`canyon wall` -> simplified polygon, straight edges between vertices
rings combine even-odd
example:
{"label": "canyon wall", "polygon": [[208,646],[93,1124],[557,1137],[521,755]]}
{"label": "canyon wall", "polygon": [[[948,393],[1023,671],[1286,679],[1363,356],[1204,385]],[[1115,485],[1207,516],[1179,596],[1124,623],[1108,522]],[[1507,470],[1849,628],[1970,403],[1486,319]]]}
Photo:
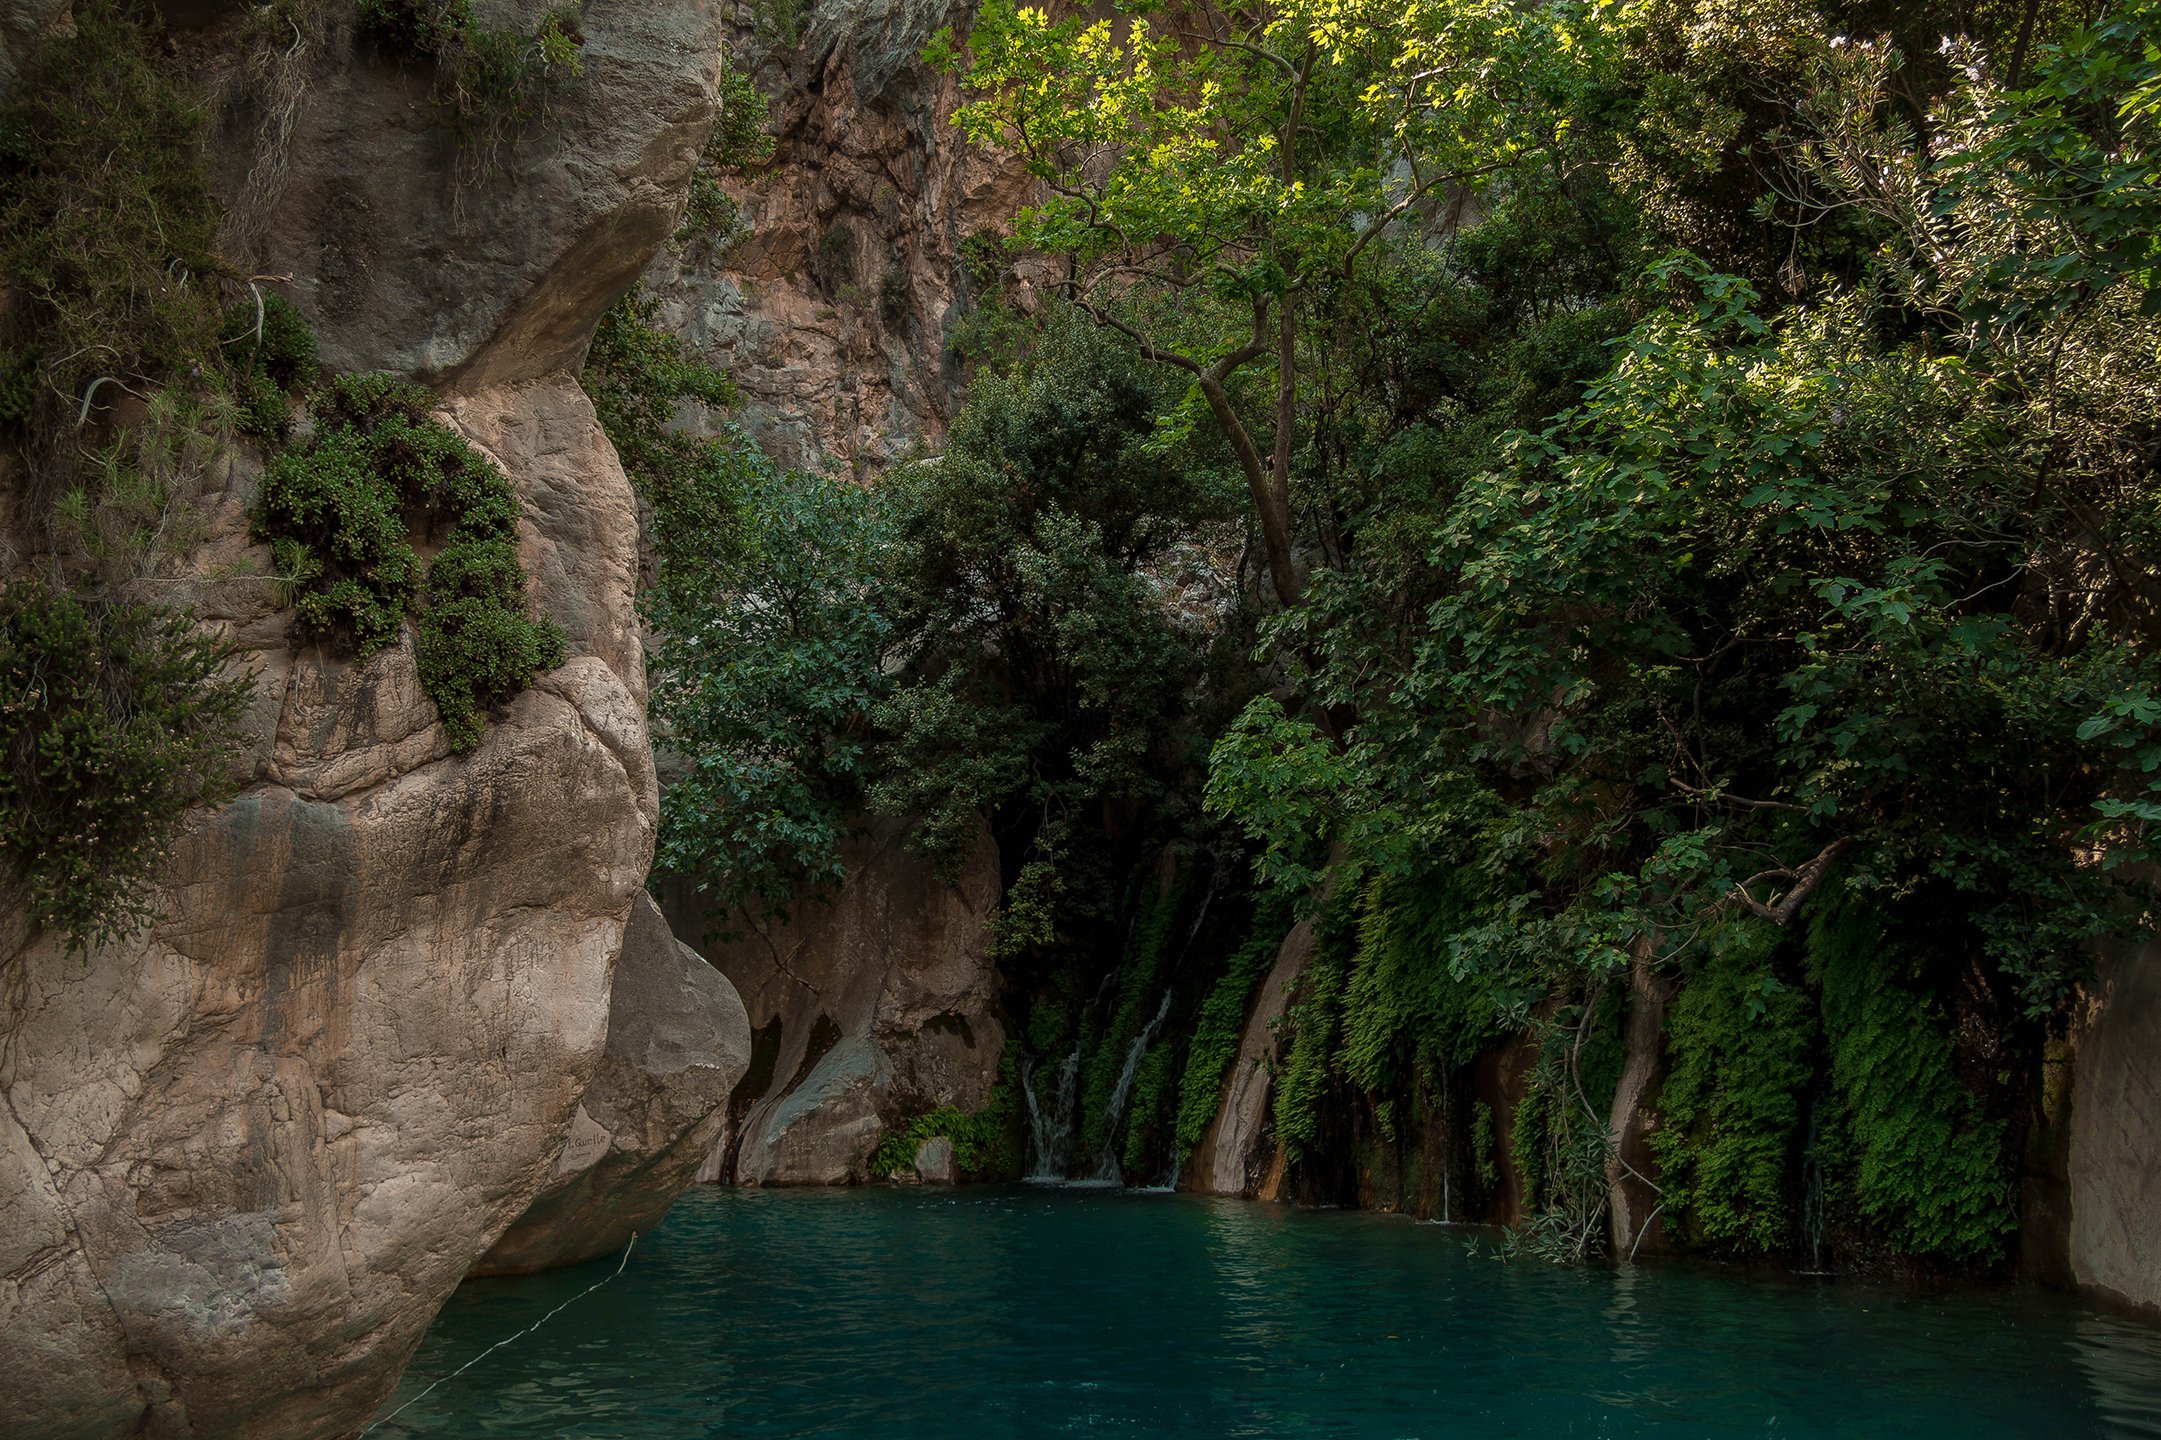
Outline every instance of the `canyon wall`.
{"label": "canyon wall", "polygon": [[[657,803],[633,596],[637,541],[634,496],[573,375],[593,326],[669,232],[715,112],[718,15],[698,0],[584,6],[583,78],[553,84],[546,115],[477,171],[437,122],[425,70],[354,45],[347,5],[285,55],[289,129],[242,102],[227,111],[215,161],[234,219],[233,251],[296,301],[334,367],[395,370],[435,384],[443,418],[502,466],[522,500],[521,547],[536,612],[562,626],[568,658],[494,713],[476,750],[456,755],[418,683],[411,637],[362,664],[300,639],[250,528],[260,462],[235,451],[203,479],[204,540],[160,579],[163,599],[189,602],[235,643],[254,683],[241,795],[194,821],[163,869],[160,921],[134,940],[72,953],[13,914],[0,919],[0,1408],[10,1435],[328,1437],[362,1429],[449,1292],[553,1179],[609,1034],[611,978],[652,851]],[[243,6],[173,7],[174,47],[220,77]],[[493,23],[533,25],[543,5],[480,6]]]}
{"label": "canyon wall", "polygon": [[905,846],[905,826],[882,820],[844,844],[847,879],[832,896],[800,898],[786,917],[756,922],[707,914],[687,887],[662,891],[674,930],[686,937],[735,929],[706,951],[743,997],[753,1038],[750,1069],[733,1097],[728,1124],[708,1158],[701,1179],[752,1185],[826,1185],[864,1182],[885,1132],[944,1105],[971,1112],[988,1102],[1007,1041],[987,928],[1001,893],[996,848],[986,826],[960,874],[950,878]]}
{"label": "canyon wall", "polygon": [[[773,160],[724,184],[742,211],[746,235],[715,253],[696,244],[663,249],[644,276],[669,327],[738,381],[744,426],[784,463],[834,463],[868,479],[885,462],[937,441],[965,393],[964,331],[1004,258],[990,244],[1033,191],[1013,156],[968,148],[948,120],[959,97],[953,78],[922,63],[920,49],[943,26],[966,30],[970,0],[814,0],[803,7],[745,6],[729,22],[730,54],[772,100]],[[909,945],[943,954],[943,941],[878,945],[845,932],[891,903],[893,880],[883,873],[863,879],[823,919],[815,903],[767,947],[741,942],[716,952],[748,1000],[763,1045],[746,1085],[757,1094],[705,1170],[756,1183],[857,1179],[897,1090],[867,1018],[841,1023],[819,997],[833,988],[884,986],[920,964]],[[2161,1245],[2137,1158],[2161,1147],[2150,1104],[2157,1046],[2144,1030],[2161,1005],[2121,963],[2107,983],[2105,1018],[2078,1050],[2076,1129],[2064,1142],[2064,1274],[2089,1288],[2153,1303],[2152,1258]],[[1181,1175],[1185,1189],[1274,1197],[1294,1193],[1268,1131],[1272,1066],[1279,1061],[1275,1023],[1295,1000],[1309,935],[1293,933],[1255,999],[1216,1121]],[[1477,1065],[1472,1088],[1496,1130],[1487,1218],[1519,1219],[1524,1201],[1507,1140],[1535,1050],[1517,1042],[1496,1048]],[[1447,1194],[1432,1171],[1455,1160],[1387,1158],[1357,1176],[1358,1194],[1373,1203],[1439,1212]],[[1656,1035],[1636,1036],[1633,1089],[1615,1122],[1628,1133],[1630,1167],[1650,1168],[1643,1141],[1655,1123]],[[1028,309],[1047,289],[1048,272],[1025,264],[1006,270],[1006,296]],[[1648,1207],[1639,1194],[1626,1210],[1631,1235]],[[821,966],[815,988],[783,971]],[[843,1007],[864,1018],[878,1005],[858,999]],[[678,913],[679,927],[705,923],[702,916]],[[995,975],[968,984],[987,994]]]}
{"label": "canyon wall", "polygon": [[[949,118],[960,97],[957,80],[923,63],[921,50],[942,27],[966,28],[973,0],[812,0],[793,11],[778,3],[741,8],[730,28],[730,54],[771,100],[772,161],[726,183],[748,232],[716,255],[698,244],[663,250],[645,276],[668,327],[735,380],[745,399],[737,418],[777,461],[792,465],[836,464],[862,477],[920,444],[936,444],[959,401],[963,363],[953,344],[958,326],[1006,263],[996,245],[1033,185],[1015,157],[967,147]],[[1034,289],[1025,278],[1019,286],[1022,305]]]}

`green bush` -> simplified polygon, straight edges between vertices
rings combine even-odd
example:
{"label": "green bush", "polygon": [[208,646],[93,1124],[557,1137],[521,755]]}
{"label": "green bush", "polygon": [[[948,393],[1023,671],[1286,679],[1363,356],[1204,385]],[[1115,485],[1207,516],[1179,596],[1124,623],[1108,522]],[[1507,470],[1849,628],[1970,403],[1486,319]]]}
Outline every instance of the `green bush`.
{"label": "green bush", "polygon": [[1018,1084],[1011,1056],[1001,1060],[997,1081],[984,1107],[972,1113],[942,1105],[886,1132],[869,1164],[873,1176],[892,1177],[912,1171],[921,1144],[942,1136],[953,1143],[957,1171],[965,1178],[1002,1178],[1017,1175],[1020,1166]]}
{"label": "green bush", "polygon": [[661,327],[657,300],[636,285],[603,318],[589,347],[581,380],[633,486],[652,508],[651,537],[657,563],[652,586],[666,603],[693,604],[726,583],[736,551],[737,476],[743,464],[719,441],[685,433],[677,424],[678,409],[686,403],[713,412],[733,405],[739,396],[728,376],[693,356],[681,340]]}
{"label": "green bush", "polygon": [[[101,379],[151,388],[214,361],[221,310],[216,283],[226,271],[213,248],[221,216],[205,171],[205,113],[196,92],[161,59],[159,27],[150,8],[92,0],[73,7],[74,32],[45,39],[29,56],[0,119],[0,272],[13,296],[0,325],[0,417],[49,434],[73,425],[87,391]],[[107,402],[120,393],[100,385]]]}
{"label": "green bush", "polygon": [[291,398],[313,386],[317,376],[316,343],[312,332],[291,303],[278,294],[266,294],[233,304],[226,312],[220,345],[232,377],[237,427],[246,435],[265,442],[281,442],[290,430]]}
{"label": "green bush", "polygon": [[[383,374],[341,377],[314,398],[316,429],[309,441],[279,453],[266,471],[258,527],[270,541],[276,574],[291,591],[304,628],[349,645],[364,659],[395,641],[406,615],[418,615],[417,663],[423,691],[435,702],[455,751],[478,744],[484,708],[517,692],[536,674],[562,663],[563,639],[555,625],[525,615],[525,575],[517,557],[518,500],[505,476],[460,437],[428,417],[434,399],[426,389]],[[441,547],[432,564],[424,567],[409,535],[408,518],[416,515]]]}
{"label": "green bush", "polygon": [[[663,797],[657,864],[708,889],[722,905],[753,911],[781,907],[802,887],[838,884],[847,814],[860,808],[866,714],[885,683],[879,665],[889,628],[871,567],[884,535],[872,494],[840,477],[780,470],[739,435],[687,493],[731,497],[740,519],[728,533],[683,526],[684,511],[656,504],[661,576],[646,598],[646,612],[661,640],[652,673],[651,710],[657,734],[684,759]],[[701,536],[729,542],[725,567],[694,552]]]}
{"label": "green bush", "polygon": [[248,681],[222,675],[229,651],[177,611],[115,598],[85,599],[33,579],[0,585],[0,854],[10,878],[22,886],[29,916],[79,946],[119,939],[155,918],[152,885],[156,864],[189,809],[228,794],[233,727],[248,697]]}
{"label": "green bush", "polygon": [[768,102],[749,77],[728,62],[725,54],[718,78],[718,120],[695,168],[683,216],[672,239],[679,248],[702,241],[716,254],[735,242],[746,231],[739,208],[719,183],[721,178],[771,161],[776,141],[763,130],[769,114]]}

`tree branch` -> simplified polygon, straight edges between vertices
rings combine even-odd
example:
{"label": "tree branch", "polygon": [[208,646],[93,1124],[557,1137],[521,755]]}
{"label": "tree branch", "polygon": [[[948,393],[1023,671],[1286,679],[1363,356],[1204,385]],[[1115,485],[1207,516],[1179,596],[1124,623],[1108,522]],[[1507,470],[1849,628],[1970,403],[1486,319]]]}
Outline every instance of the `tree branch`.
{"label": "tree branch", "polygon": [[[1726,900],[1739,903],[1751,913],[1780,925],[1790,923],[1802,905],[1840,857],[1857,844],[1851,837],[1842,837],[1825,846],[1818,854],[1795,869],[1777,868],[1761,872],[1738,884]],[[1751,892],[1753,886],[1774,880],[1785,880],[1791,882],[1783,895],[1768,904],[1755,899]]]}

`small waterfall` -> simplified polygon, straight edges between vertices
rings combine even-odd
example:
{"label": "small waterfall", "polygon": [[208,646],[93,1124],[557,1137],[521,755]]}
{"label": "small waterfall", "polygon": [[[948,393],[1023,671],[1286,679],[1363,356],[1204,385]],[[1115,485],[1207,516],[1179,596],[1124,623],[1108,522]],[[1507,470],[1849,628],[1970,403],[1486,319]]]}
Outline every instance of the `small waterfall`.
{"label": "small waterfall", "polygon": [[1200,932],[1217,889],[1217,884],[1220,872],[1218,867],[1211,864],[1208,874],[1207,884],[1193,919],[1182,941],[1174,960],[1183,958]]}
{"label": "small waterfall", "polygon": [[1822,1246],[1824,1226],[1825,1194],[1824,1178],[1819,1155],[1819,1136],[1821,1101],[1820,1097],[1811,1101],[1808,1136],[1803,1165],[1804,1194],[1802,1220],[1811,1251],[1811,1272],[1823,1274]]}
{"label": "small waterfall", "polygon": [[1117,1153],[1119,1130],[1141,1062],[1157,1031],[1167,1017],[1171,1006],[1173,992],[1167,988],[1157,1012],[1131,1044],[1118,1080],[1105,1110],[1105,1149],[1099,1161],[1095,1178],[1100,1181],[1116,1182],[1122,1178]]}
{"label": "small waterfall", "polygon": [[1023,1073],[1023,1085],[1030,1130],[1031,1165],[1024,1178],[1030,1181],[1063,1180],[1067,1165],[1067,1149],[1072,1134],[1081,1052],[1079,1043],[1058,1068],[1054,1109],[1047,1115],[1040,1105],[1033,1082],[1033,1067]]}

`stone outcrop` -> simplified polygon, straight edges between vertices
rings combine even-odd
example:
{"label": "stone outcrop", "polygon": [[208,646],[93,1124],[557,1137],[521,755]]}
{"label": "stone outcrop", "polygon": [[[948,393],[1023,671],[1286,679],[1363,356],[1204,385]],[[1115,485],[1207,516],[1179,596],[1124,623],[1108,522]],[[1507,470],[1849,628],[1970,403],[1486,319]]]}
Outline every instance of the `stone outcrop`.
{"label": "stone outcrop", "polygon": [[573,1264],[620,1250],[633,1236],[651,1230],[690,1184],[721,1134],[731,1093],[747,1069],[750,1052],[749,1023],[741,1000],[726,978],[673,935],[649,895],[634,898],[613,980],[605,1051],[594,1079],[582,1099],[548,1185],[474,1269],[477,1275],[516,1274]]}
{"label": "stone outcrop", "polygon": [[[987,953],[987,925],[1000,893],[996,848],[986,827],[956,883],[945,882],[931,862],[906,850],[902,827],[885,822],[845,846],[847,880],[830,899],[800,901],[789,919],[710,948],[708,954],[743,996],[753,1034],[753,1064],[731,1108],[731,1124],[701,1178],[753,1185],[842,1184],[866,1180],[870,1158],[888,1127],[945,1104],[969,1112],[988,1102],[1005,1041],[996,1003],[997,980]],[[698,914],[691,897],[676,895],[669,911],[680,933],[696,934],[721,921]]]}
{"label": "stone outcrop", "polygon": [[[424,80],[355,53],[340,21],[314,53],[257,260],[283,274],[334,365],[426,374],[445,390],[443,416],[501,463],[525,505],[520,540],[537,610],[564,628],[568,659],[495,712],[477,749],[455,756],[419,687],[409,640],[360,664],[297,640],[248,528],[258,471],[245,457],[226,460],[195,499],[206,533],[160,597],[188,600],[235,642],[256,680],[241,795],[195,822],[167,859],[160,922],[132,941],[72,954],[10,915],[0,924],[0,1429],[23,1436],[332,1437],[359,1431],[455,1284],[547,1186],[604,1053],[612,972],[651,853],[657,804],[634,615],[635,503],[618,461],[569,371],[604,308],[665,236],[713,110],[717,22],[705,5],[587,5],[586,79],[554,96],[548,120],[507,147],[499,168],[457,180],[460,157],[430,119]],[[238,7],[198,6],[211,30],[182,44],[210,46]],[[236,195],[253,158],[226,152],[227,189]],[[259,133],[242,112],[228,126],[233,146]],[[541,7],[524,4],[489,18],[531,21]]]}
{"label": "stone outcrop", "polygon": [[[265,143],[256,104],[235,103],[223,155],[237,241],[263,272],[293,277],[283,289],[314,322],[323,361],[341,369],[392,369],[465,391],[575,370],[596,318],[634,279],[675,224],[695,160],[713,126],[720,25],[714,0],[607,0],[580,7],[582,75],[545,81],[543,117],[490,147],[456,139],[443,125],[431,61],[389,54],[342,22],[328,26],[299,90],[299,117],[288,140]],[[550,10],[548,0],[498,0],[474,7],[482,23],[531,32]]]}
{"label": "stone outcrop", "polygon": [[2078,1038],[2071,1106],[2069,1165],[2070,1217],[2067,1255],[2071,1276],[2079,1286],[2116,1301],[2161,1314],[2161,1144],[2161,945],[2150,944],[2116,953],[2103,962],[2095,987],[2092,1015]]}
{"label": "stone outcrop", "polygon": [[[0,1331],[14,1360],[0,1369],[0,1409],[30,1434],[155,1434],[285,1437],[348,1434],[383,1397],[444,1298],[546,1180],[605,1039],[610,972],[651,852],[656,801],[636,655],[610,663],[605,634],[579,617],[628,615],[632,531],[599,557],[562,545],[539,516],[527,543],[548,571],[580,580],[582,605],[547,610],[572,635],[572,657],[496,713],[478,749],[453,758],[404,645],[357,666],[310,648],[293,654],[264,582],[202,583],[204,607],[249,647],[263,696],[251,787],[194,827],[169,858],[161,922],[136,941],[72,955],[43,935],[0,962],[0,1192]],[[496,398],[539,434],[582,435],[595,501],[628,510],[629,492],[573,383]],[[245,560],[251,477],[239,466],[212,505],[223,538],[200,552],[204,575]],[[521,483],[534,456],[497,450]]]}
{"label": "stone outcrop", "polygon": [[1284,1168],[1279,1151],[1268,1140],[1266,1133],[1278,1031],[1313,952],[1316,937],[1310,919],[1300,920],[1286,935],[1252,1005],[1216,1117],[1205,1132],[1181,1178],[1180,1188],[1204,1194],[1278,1199]]}
{"label": "stone outcrop", "polygon": [[[1030,196],[1032,183],[1014,156],[969,148],[949,119],[960,98],[957,80],[922,63],[921,50],[942,26],[964,31],[974,14],[973,0],[810,0],[788,21],[753,6],[731,35],[731,54],[772,100],[773,161],[751,178],[727,181],[750,234],[716,258],[696,244],[658,256],[647,276],[668,326],[735,378],[744,398],[740,421],[783,464],[813,464],[829,458],[862,472],[942,434],[956,406],[961,375],[953,331],[984,290],[983,260],[999,266],[994,241]],[[1019,291],[1022,302],[1042,280],[1032,269]]]}

